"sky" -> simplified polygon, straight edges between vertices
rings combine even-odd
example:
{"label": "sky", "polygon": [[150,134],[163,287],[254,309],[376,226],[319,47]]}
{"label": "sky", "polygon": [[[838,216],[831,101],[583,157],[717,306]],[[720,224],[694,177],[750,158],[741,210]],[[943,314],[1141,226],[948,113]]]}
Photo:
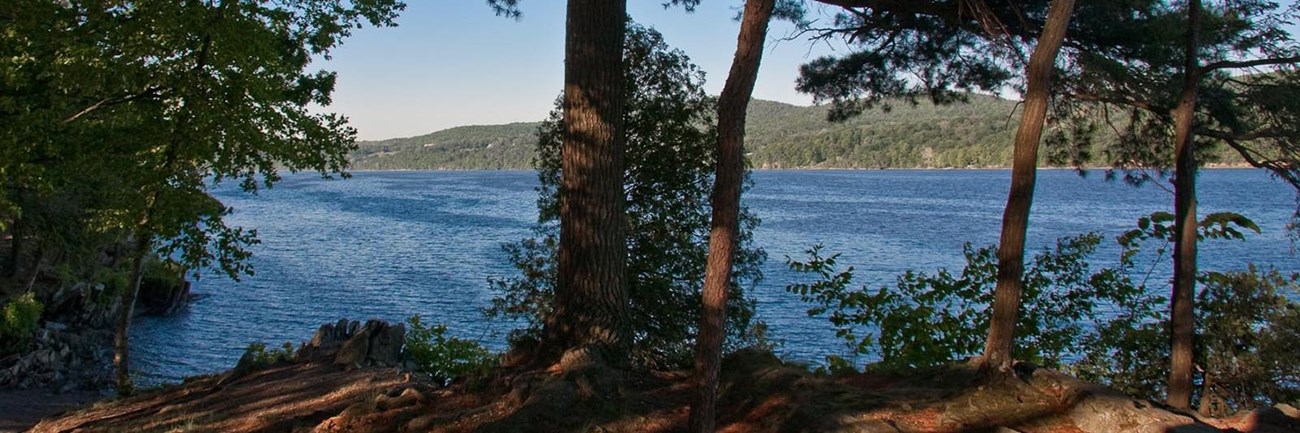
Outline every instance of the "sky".
{"label": "sky", "polygon": [[[457,126],[541,121],[552,108],[563,82],[564,0],[521,0],[523,17],[518,21],[495,16],[484,0],[409,0],[395,28],[364,28],[357,31],[318,66],[339,73],[333,104],[325,109],[347,116],[363,141],[421,135]],[[692,14],[679,7],[663,8],[663,0],[628,0],[629,15],[638,23],[660,30],[669,46],[683,50],[706,74],[706,91],[719,94],[734,54],[739,23],[735,20],[743,0],[704,0]],[[753,97],[799,105],[811,105],[812,98],[793,89],[799,66],[815,58],[847,51],[843,44],[814,43],[794,33],[793,25],[775,20],[771,27]],[[809,19],[826,22],[836,9],[809,2]],[[1282,6],[1294,7],[1294,0],[1282,0]],[[1287,29],[1297,34],[1294,24]]]}
{"label": "sky", "polygon": [[[559,0],[522,0],[523,17],[518,21],[495,16],[483,0],[407,0],[408,7],[398,19],[398,28],[360,28],[318,66],[339,73],[332,104],[326,110],[346,115],[363,140],[416,136],[456,126],[541,121],[551,109],[563,82],[564,2]],[[706,91],[719,94],[735,51],[739,23],[735,21],[742,0],[706,0],[691,14],[678,7],[663,9],[661,0],[629,0],[629,15],[637,22],[662,32],[668,45],[684,51],[706,74]],[[810,42],[794,34],[790,23],[773,22],[753,97],[809,106],[813,99],[794,90],[799,65],[845,48]],[[810,18],[825,18],[832,10],[811,5]]]}

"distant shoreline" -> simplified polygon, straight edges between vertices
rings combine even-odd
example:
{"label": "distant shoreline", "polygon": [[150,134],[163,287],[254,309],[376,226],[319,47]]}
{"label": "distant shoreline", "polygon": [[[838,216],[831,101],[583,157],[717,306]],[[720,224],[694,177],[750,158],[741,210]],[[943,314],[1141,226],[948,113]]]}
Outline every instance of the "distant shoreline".
{"label": "distant shoreline", "polygon": [[[1003,167],[967,167],[963,168],[951,167],[894,167],[872,168],[836,167],[820,167],[762,168],[756,167],[750,170],[755,172],[798,171],[903,171],[907,170],[916,171],[1009,171],[1012,167],[1007,166]],[[536,171],[532,168],[425,168],[421,169],[347,169],[351,173],[370,172],[459,172],[482,171]],[[1212,164],[1201,167],[1202,170],[1233,170],[1258,169],[1246,163],[1232,163],[1230,164]],[[1097,166],[1077,168],[1073,167],[1047,166],[1049,167],[1038,167],[1038,170],[1077,170],[1096,171],[1112,169],[1114,167]]]}

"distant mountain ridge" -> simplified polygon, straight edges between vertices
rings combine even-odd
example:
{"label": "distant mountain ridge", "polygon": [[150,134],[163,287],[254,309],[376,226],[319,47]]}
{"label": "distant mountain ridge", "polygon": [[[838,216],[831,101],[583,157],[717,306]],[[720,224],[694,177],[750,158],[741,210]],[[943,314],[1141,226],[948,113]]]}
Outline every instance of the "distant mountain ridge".
{"label": "distant mountain ridge", "polygon": [[[888,110],[877,108],[840,124],[826,121],[828,106],[805,107],[757,99],[750,103],[747,121],[746,151],[755,168],[988,168],[1009,166],[1012,140],[1020,118],[1016,102],[983,95],[971,95],[969,103],[936,106],[924,100],[913,105],[905,101],[892,101]],[[462,126],[414,137],[359,142],[359,149],[352,154],[353,169],[373,170],[530,169],[540,121],[499,125]]]}

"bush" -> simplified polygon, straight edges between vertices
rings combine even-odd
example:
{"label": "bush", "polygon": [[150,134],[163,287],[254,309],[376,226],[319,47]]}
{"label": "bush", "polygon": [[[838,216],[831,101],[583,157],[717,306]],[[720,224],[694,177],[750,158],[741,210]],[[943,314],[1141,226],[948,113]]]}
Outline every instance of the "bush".
{"label": "bush", "polygon": [[[1041,252],[1027,265],[1013,356],[1066,371],[1082,379],[1103,384],[1134,396],[1156,400],[1163,398],[1169,363],[1167,300],[1150,293],[1167,291],[1168,287],[1150,288],[1133,282],[1129,275],[1137,275],[1136,258],[1165,259],[1173,235],[1172,214],[1157,212],[1138,221],[1138,228],[1120,235],[1121,255],[1118,267],[1090,271],[1088,259],[1102,238],[1094,234],[1060,239],[1054,249]],[[839,270],[836,255],[824,256],[819,245],[809,250],[807,262],[786,259],[793,270],[816,275],[812,282],[788,285],[787,290],[812,303],[811,316],[825,315],[855,353],[880,356],[875,368],[894,369],[931,366],[978,354],[989,325],[987,311],[996,279],[995,247],[976,249],[965,246],[966,265],[958,276],[942,269],[933,275],[908,271],[894,285],[874,291],[849,289],[853,268]],[[1300,363],[1296,362],[1295,342],[1300,340],[1300,275],[1284,276],[1276,270],[1263,272],[1252,266],[1247,271],[1201,273],[1196,311],[1195,374],[1195,406],[1206,415],[1223,415],[1254,407],[1300,402]],[[1260,232],[1254,222],[1233,212],[1209,214],[1198,224],[1200,239],[1242,240],[1246,231]],[[852,366],[842,358],[831,357],[828,371],[842,371]],[[1155,243],[1155,255],[1142,255],[1142,246]]]}
{"label": "bush", "polygon": [[0,311],[0,356],[23,352],[30,349],[32,338],[36,330],[44,308],[43,304],[36,300],[33,291],[21,295],[15,296],[6,301]]}
{"label": "bush", "polygon": [[[893,369],[929,367],[980,354],[990,321],[985,311],[991,306],[996,278],[996,247],[974,249],[968,244],[963,248],[967,263],[958,275],[941,268],[934,275],[909,271],[898,277],[895,285],[874,290],[850,290],[853,269],[840,270],[836,263],[837,255],[823,257],[820,246],[808,250],[809,260],[802,262],[786,259],[793,271],[816,274],[816,281],[789,285],[786,290],[800,296],[801,300],[817,304],[808,310],[809,316],[826,316],[854,353],[879,356],[874,368]],[[1027,265],[1023,279],[1022,307],[1016,329],[1014,357],[1050,367],[1060,367],[1084,337],[1106,327],[1107,320],[1102,305],[1137,311],[1149,309],[1156,301],[1128,279],[1125,268],[1091,271],[1087,259],[1103,238],[1097,234],[1059,239],[1055,248],[1041,252]]]}
{"label": "bush", "polygon": [[[1196,395],[1192,403],[1204,414],[1220,416],[1251,408],[1300,401],[1300,365],[1296,361],[1295,341],[1300,341],[1300,304],[1290,299],[1297,298],[1297,275],[1284,276],[1276,270],[1264,272],[1252,266],[1246,271],[1222,273],[1210,272],[1200,276],[1200,289],[1197,297],[1196,338],[1194,349]],[[1141,398],[1158,399],[1163,396],[1169,356],[1166,318],[1134,324],[1119,322],[1100,334],[1098,339],[1085,341],[1084,357],[1072,367],[1078,377],[1102,383]]]}
{"label": "bush", "polygon": [[483,376],[499,363],[498,356],[474,341],[446,336],[447,329],[445,325],[439,324],[427,326],[420,321],[420,317],[416,315],[408,319],[409,329],[406,334],[405,347],[407,355],[413,363],[415,371],[431,375],[435,380],[445,384],[462,377],[478,377]]}
{"label": "bush", "polygon": [[286,342],[278,349],[268,349],[266,343],[250,343],[239,360],[237,368],[243,368],[252,370],[256,370],[279,364],[292,362],[295,356],[295,352],[292,343]]}

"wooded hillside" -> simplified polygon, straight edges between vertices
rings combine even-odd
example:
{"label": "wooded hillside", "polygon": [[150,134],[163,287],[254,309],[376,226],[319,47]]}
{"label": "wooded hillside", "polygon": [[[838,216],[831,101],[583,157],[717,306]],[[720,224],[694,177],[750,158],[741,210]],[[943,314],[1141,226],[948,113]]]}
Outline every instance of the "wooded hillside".
{"label": "wooded hillside", "polygon": [[[773,101],[755,100],[749,106],[746,144],[749,158],[755,168],[985,168],[1009,166],[1012,137],[1019,120],[1015,101],[976,95],[967,103],[937,106],[924,100],[914,106],[904,101],[894,101],[890,110],[875,109],[841,123],[826,121],[829,106],[802,107]],[[539,121],[498,125],[461,126],[415,137],[359,142],[359,149],[352,154],[353,169],[367,170],[530,169]],[[1229,152],[1216,152],[1220,162],[1241,162]],[[1052,148],[1046,145],[1042,165],[1067,165],[1048,161]]]}

